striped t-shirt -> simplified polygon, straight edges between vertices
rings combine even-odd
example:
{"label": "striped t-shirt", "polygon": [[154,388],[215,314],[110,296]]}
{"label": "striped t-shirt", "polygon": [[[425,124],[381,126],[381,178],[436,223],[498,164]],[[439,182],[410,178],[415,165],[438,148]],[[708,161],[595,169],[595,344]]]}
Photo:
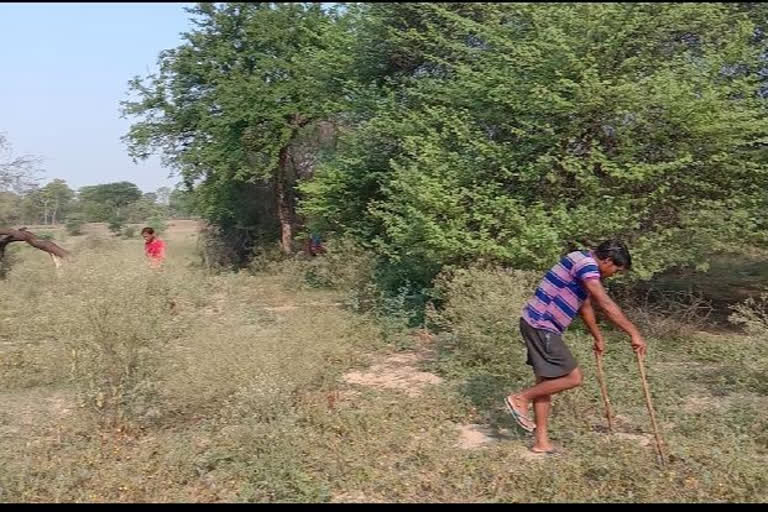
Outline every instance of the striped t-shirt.
{"label": "striped t-shirt", "polygon": [[596,260],[590,251],[576,251],[568,254],[549,270],[541,281],[534,294],[523,309],[522,314],[523,319],[532,327],[562,334],[576,315],[589,294],[580,282],[590,279],[601,279]]}

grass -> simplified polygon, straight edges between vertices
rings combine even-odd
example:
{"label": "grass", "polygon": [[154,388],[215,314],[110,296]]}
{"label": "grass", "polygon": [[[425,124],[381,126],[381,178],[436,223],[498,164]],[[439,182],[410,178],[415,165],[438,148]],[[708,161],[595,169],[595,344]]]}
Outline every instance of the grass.
{"label": "grass", "polygon": [[[162,273],[153,273],[143,264],[140,240],[101,239],[92,233],[64,240],[77,256],[59,275],[44,254],[23,247],[15,249],[16,263],[0,293],[0,502],[702,502],[764,502],[768,497],[768,480],[763,469],[768,461],[768,354],[761,331],[709,333],[694,329],[650,338],[647,371],[654,405],[670,458],[666,469],[657,466],[652,445],[640,443],[651,431],[635,360],[623,335],[609,330],[605,363],[607,386],[621,432],[639,437],[606,434],[589,335],[576,324],[565,337],[586,374],[584,386],[554,398],[552,438],[567,451],[563,457],[529,457],[530,438],[516,429],[500,405],[503,395],[531,381],[516,330],[517,312],[536,276],[473,268],[443,281],[443,310],[430,316],[431,335],[409,336],[409,343],[396,342],[375,315],[333,305],[347,300],[346,291],[304,286],[298,278],[303,268],[296,263],[255,273],[209,274],[198,268],[193,235],[171,228],[168,234],[170,261]],[[345,373],[364,370],[396,350],[426,354],[417,369],[438,374],[444,381],[412,393],[345,382]],[[499,435],[472,450],[460,447],[460,426],[484,425]]]}

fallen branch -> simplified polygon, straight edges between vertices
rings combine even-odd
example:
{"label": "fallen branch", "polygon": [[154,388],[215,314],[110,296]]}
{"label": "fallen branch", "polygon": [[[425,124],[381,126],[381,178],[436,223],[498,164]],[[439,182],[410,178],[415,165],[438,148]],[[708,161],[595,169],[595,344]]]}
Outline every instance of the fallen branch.
{"label": "fallen branch", "polygon": [[53,261],[57,268],[61,265],[61,260],[69,256],[69,252],[55,243],[51,241],[38,238],[35,234],[26,230],[27,229],[23,227],[18,229],[0,229],[0,261],[4,260],[5,250],[8,244],[15,242],[25,242],[33,247],[43,251],[49,253]]}

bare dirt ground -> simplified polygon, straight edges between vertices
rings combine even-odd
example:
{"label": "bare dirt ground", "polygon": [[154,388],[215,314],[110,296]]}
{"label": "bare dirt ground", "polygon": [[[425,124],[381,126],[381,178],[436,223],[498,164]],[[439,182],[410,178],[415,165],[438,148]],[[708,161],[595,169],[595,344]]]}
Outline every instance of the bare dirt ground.
{"label": "bare dirt ground", "polygon": [[[442,384],[443,378],[422,369],[423,364],[433,359],[435,355],[428,342],[415,351],[400,352],[382,356],[374,360],[368,369],[349,372],[342,377],[343,381],[350,384],[378,389],[400,391],[411,397],[419,396],[430,386]],[[456,447],[465,450],[475,450],[484,448],[503,441],[512,441],[516,439],[508,428],[497,429],[487,424],[455,424],[457,435]],[[629,419],[617,414],[614,418],[615,432],[611,435],[616,439],[631,442],[643,447],[651,446],[653,442],[652,435],[631,433],[623,430],[629,430]],[[547,454],[536,453],[521,445],[517,451],[521,459],[529,461],[551,458]],[[601,424],[592,426],[598,431],[608,430]],[[354,495],[344,499],[355,499]]]}
{"label": "bare dirt ground", "polygon": [[375,362],[368,370],[348,372],[342,379],[347,383],[383,389],[392,389],[399,390],[411,396],[418,396],[426,386],[440,384],[443,380],[435,374],[419,370],[419,365],[431,356],[426,352],[403,352],[390,355]]}

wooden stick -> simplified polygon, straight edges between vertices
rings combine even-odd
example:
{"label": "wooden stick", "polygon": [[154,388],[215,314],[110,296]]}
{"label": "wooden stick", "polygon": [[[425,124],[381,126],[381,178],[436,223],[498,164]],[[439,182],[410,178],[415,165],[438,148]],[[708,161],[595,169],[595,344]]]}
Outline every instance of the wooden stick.
{"label": "wooden stick", "polygon": [[650,394],[646,378],[645,369],[643,363],[642,356],[636,352],[636,356],[640,372],[646,403],[649,413],[654,433],[656,446],[662,466],[665,466],[665,461],[662,446],[662,441],[658,429],[653,408],[652,406]]}
{"label": "wooden stick", "polygon": [[613,426],[613,417],[607,392],[602,366],[602,355],[596,352],[595,354],[597,365],[597,375],[602,397],[606,413],[609,431],[612,435],[614,431]]}

